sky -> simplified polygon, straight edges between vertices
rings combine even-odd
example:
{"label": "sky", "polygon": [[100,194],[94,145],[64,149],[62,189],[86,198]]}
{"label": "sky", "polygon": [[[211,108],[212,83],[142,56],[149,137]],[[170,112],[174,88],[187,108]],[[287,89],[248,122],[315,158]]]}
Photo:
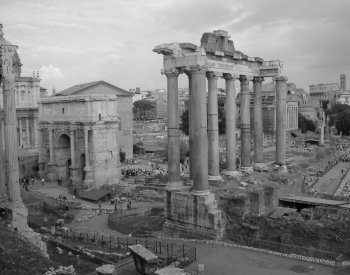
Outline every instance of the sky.
{"label": "sky", "polygon": [[[151,51],[156,45],[174,42],[189,42],[199,45],[202,34],[220,29],[228,31],[236,49],[250,56],[258,56],[266,60],[282,60],[284,64],[283,74],[292,82],[308,91],[311,84],[339,82],[339,75],[344,72],[350,82],[350,0],[344,0],[218,0],[98,0],[0,0],[0,22],[4,27],[5,38],[12,43],[19,46],[19,54],[23,64],[21,76],[31,76],[33,71],[39,71],[43,87],[51,91],[54,86],[58,92],[73,85],[100,80],[104,80],[126,90],[139,87],[143,90],[166,88],[166,76],[159,74],[162,67],[162,56]],[[179,78],[179,87],[187,87],[187,78],[182,74]],[[218,87],[224,87],[224,80],[221,80]],[[269,77],[266,82],[272,81]]]}

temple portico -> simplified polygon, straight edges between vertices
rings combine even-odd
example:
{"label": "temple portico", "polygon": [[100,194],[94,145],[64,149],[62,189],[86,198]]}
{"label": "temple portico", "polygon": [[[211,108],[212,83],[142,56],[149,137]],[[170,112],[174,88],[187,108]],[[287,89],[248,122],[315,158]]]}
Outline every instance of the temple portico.
{"label": "temple portico", "polygon": [[[219,171],[217,82],[220,77],[224,78],[226,89],[226,166],[224,174],[229,175],[236,175],[236,110],[234,81],[239,78],[241,90],[241,169],[247,171],[252,170],[250,157],[251,143],[250,104],[249,82],[253,80],[254,92],[254,134],[255,140],[254,163],[258,165],[263,165],[263,146],[261,88],[264,77],[275,77],[277,85],[277,141],[278,145],[276,159],[277,163],[283,166],[285,162],[286,126],[286,78],[280,76],[282,65],[281,61],[265,61],[258,57],[249,57],[236,50],[226,31],[214,31],[214,33],[203,33],[200,47],[190,43],[179,43],[163,44],[155,47],[153,51],[163,55],[164,67],[161,72],[166,75],[168,86],[168,180],[165,200],[166,210],[166,222],[164,226],[165,230],[193,231],[197,234],[218,238],[222,238],[223,228],[220,209],[218,210],[214,194],[210,193],[208,180],[217,180],[221,178]],[[180,178],[178,107],[178,75],[185,72],[189,79],[189,103],[190,177],[193,182],[192,186],[182,184]],[[206,100],[206,77],[208,82],[208,106]]]}

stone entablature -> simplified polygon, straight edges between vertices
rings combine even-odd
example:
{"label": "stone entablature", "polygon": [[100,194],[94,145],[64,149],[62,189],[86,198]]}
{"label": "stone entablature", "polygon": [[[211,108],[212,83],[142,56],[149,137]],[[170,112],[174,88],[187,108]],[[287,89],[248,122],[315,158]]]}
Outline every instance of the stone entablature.
{"label": "stone entablature", "polygon": [[75,96],[62,96],[50,97],[40,100],[39,120],[44,121],[59,121],[82,122],[114,121],[119,121],[119,116],[117,113],[117,97],[112,95],[79,95]]}
{"label": "stone entablature", "polygon": [[265,61],[259,57],[249,57],[241,52],[234,50],[233,41],[228,39],[230,37],[226,31],[214,31],[214,33],[204,33],[201,40],[201,45],[199,46],[189,43],[175,43],[163,44],[155,47],[153,51],[164,55],[164,66],[162,70],[164,74],[168,71],[175,68],[189,70],[199,67],[205,70],[205,71],[216,72],[220,74],[231,74],[237,76],[234,78],[239,78],[239,75],[244,75],[251,78],[255,76],[268,77],[273,77],[278,75],[282,72],[283,62],[278,60],[270,61]]}

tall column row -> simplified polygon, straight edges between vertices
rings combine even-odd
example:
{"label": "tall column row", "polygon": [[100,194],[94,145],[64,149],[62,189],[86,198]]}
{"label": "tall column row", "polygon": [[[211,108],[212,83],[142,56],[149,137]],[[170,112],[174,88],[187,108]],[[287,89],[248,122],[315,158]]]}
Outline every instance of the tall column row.
{"label": "tall column row", "polygon": [[[219,155],[217,85],[217,80],[221,76],[225,79],[226,93],[225,106],[226,126],[226,168],[224,174],[233,175],[236,171],[236,110],[234,80],[234,76],[230,74],[217,74],[213,72],[207,72],[200,68],[196,68],[186,71],[189,79],[189,124],[190,160],[190,176],[193,181],[192,194],[197,195],[209,194],[208,178],[212,180],[220,179],[219,168]],[[178,190],[182,187],[180,176],[180,155],[178,108],[178,78],[180,71],[176,70],[166,71],[168,94],[168,169],[168,178],[167,191]],[[239,77],[241,88],[241,168],[246,169],[251,169],[251,162],[250,158],[251,144],[250,105],[249,79],[244,74]],[[276,162],[281,165],[285,165],[286,121],[286,77],[276,77],[276,117],[277,121],[276,137],[277,141],[276,150]],[[262,108],[262,85],[263,77],[253,77],[254,99],[254,111],[253,115],[254,129],[254,165],[263,165],[263,131]],[[206,100],[206,77],[208,82],[208,106]]]}

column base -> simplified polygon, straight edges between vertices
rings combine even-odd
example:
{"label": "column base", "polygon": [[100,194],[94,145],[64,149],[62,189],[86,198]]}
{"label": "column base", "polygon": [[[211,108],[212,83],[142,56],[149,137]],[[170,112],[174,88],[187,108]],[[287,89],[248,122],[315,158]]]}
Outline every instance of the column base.
{"label": "column base", "polygon": [[221,181],[222,179],[221,175],[215,175],[217,176],[209,175],[208,176],[208,180],[211,181]]}
{"label": "column base", "polygon": [[191,193],[193,196],[208,196],[210,193],[210,191],[208,190],[201,191],[197,190],[192,190]]}
{"label": "column base", "polygon": [[49,165],[49,173],[47,175],[48,181],[53,182],[53,181],[57,181],[58,179],[58,178],[55,167],[57,166],[55,165],[57,164],[49,162],[51,163],[47,164]]}
{"label": "column base", "polygon": [[235,170],[233,171],[224,170],[223,173],[223,174],[227,176],[231,176],[235,177],[240,176],[240,172]]}
{"label": "column base", "polygon": [[265,168],[266,166],[266,164],[262,162],[257,162],[253,164],[253,167],[260,168]]}
{"label": "column base", "polygon": [[93,168],[89,166],[85,166],[87,167],[84,167],[85,174],[85,178],[83,182],[83,189],[84,191],[88,191],[92,189],[93,188],[95,184],[94,185],[93,174]]}
{"label": "column base", "polygon": [[217,202],[213,193],[210,193],[205,196],[195,196],[189,191],[182,190],[181,192],[176,192],[168,193],[165,198],[165,214],[166,220],[162,229],[168,234],[188,237],[214,239],[219,240],[223,238],[223,235],[225,224],[220,211],[217,206]]}
{"label": "column base", "polygon": [[254,170],[253,170],[252,166],[248,166],[250,167],[240,167],[240,171],[250,174],[251,172],[252,174]]}
{"label": "column base", "polygon": [[178,181],[176,182],[168,182],[166,188],[165,186],[165,190],[169,191],[173,191],[181,189],[182,185],[183,187],[182,181]]}

